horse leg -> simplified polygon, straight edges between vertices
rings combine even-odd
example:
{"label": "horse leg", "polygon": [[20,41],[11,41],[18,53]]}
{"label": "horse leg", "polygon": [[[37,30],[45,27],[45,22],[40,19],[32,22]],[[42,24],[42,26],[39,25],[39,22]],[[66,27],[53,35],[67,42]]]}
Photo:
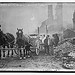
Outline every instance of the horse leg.
{"label": "horse leg", "polygon": [[20,48],[20,59],[22,59],[22,52]]}
{"label": "horse leg", "polygon": [[[13,58],[14,52],[13,51],[15,50],[11,50],[11,55]],[[12,47],[11,46],[11,48],[12,48]]]}
{"label": "horse leg", "polygon": [[[9,58],[10,52],[10,50],[8,50],[7,58],[8,56]],[[10,46],[6,46],[9,48],[10,48]]]}
{"label": "horse leg", "polygon": [[5,57],[5,50],[3,50],[3,57]]}
{"label": "horse leg", "polygon": [[14,51],[13,53],[13,49],[11,55],[13,58]]}
{"label": "horse leg", "polygon": [[29,52],[28,50],[28,57],[30,57]]}
{"label": "horse leg", "polygon": [[23,50],[24,55],[23,55],[25,59],[25,47]]}
{"label": "horse leg", "polygon": [[[14,50],[11,51],[11,55],[13,58],[14,51],[13,53]],[[11,48],[13,48],[13,45],[11,45]]]}
{"label": "horse leg", "polygon": [[30,57],[30,51],[29,53],[30,49],[29,47],[28,50],[28,57]]}
{"label": "horse leg", "polygon": [[9,57],[10,53],[9,49],[8,52],[7,57]]}
{"label": "horse leg", "polygon": [[[5,57],[5,50],[3,50],[3,57]],[[5,46],[2,47],[5,49]]]}
{"label": "horse leg", "polygon": [[27,52],[27,48],[26,51],[26,57],[28,53]]}

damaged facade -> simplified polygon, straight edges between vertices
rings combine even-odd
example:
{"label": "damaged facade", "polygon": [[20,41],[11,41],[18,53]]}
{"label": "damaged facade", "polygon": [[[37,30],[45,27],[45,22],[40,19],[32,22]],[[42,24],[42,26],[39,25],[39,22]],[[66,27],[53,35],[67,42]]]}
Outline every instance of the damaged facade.
{"label": "damaged facade", "polygon": [[[51,31],[61,31],[63,29],[63,15],[62,15],[63,6],[62,3],[57,3],[55,9],[53,10],[53,7],[54,5],[48,5],[48,18],[46,20],[42,22],[42,25],[40,26],[40,33],[42,33],[42,32],[46,33],[46,24],[48,28],[48,31],[50,33]],[[53,13],[55,13],[55,15]],[[41,31],[42,29],[43,31]],[[55,11],[54,11],[55,10]],[[55,18],[54,17],[55,17]],[[45,30],[45,31],[44,31]]]}

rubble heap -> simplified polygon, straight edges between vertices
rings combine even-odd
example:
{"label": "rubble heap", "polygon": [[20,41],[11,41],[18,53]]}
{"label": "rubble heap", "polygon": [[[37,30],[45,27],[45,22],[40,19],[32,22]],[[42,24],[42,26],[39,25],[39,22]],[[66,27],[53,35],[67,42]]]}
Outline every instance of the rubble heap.
{"label": "rubble heap", "polygon": [[54,50],[56,52],[60,50],[62,50],[64,52],[68,52],[74,50],[75,50],[75,48],[73,44],[67,41],[68,42],[64,42],[63,44],[57,46]]}

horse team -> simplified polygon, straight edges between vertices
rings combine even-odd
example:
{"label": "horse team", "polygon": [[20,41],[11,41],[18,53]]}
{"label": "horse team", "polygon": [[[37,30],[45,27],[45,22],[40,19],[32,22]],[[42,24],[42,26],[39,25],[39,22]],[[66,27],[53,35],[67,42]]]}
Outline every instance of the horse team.
{"label": "horse team", "polygon": [[[17,55],[19,51],[19,53],[20,59],[25,58],[27,57],[25,56],[30,57],[30,47],[34,45],[30,42],[32,42],[30,37],[28,36],[27,38],[23,33],[23,29],[18,29],[17,27],[18,32],[16,34],[17,36],[15,40],[15,37],[10,33],[5,33],[7,34],[3,33],[3,32],[0,28],[0,59],[1,57],[1,51],[3,51],[3,57],[5,57],[6,47],[11,49],[13,49],[11,50],[12,52],[12,57],[13,55],[14,51]],[[53,34],[53,38],[51,39],[48,34],[46,37],[44,35],[44,39],[41,39],[40,38],[39,36],[38,39],[36,41],[36,45],[39,50],[40,44],[40,40],[41,40],[41,44],[42,43],[44,43],[45,54],[52,54],[53,56],[53,46],[57,46],[59,41],[59,39],[58,34]],[[10,54],[10,50],[8,49],[7,57],[8,55],[8,58]],[[2,50],[3,47],[4,50]],[[14,49],[11,48],[16,48]],[[50,49],[50,53],[49,51]]]}

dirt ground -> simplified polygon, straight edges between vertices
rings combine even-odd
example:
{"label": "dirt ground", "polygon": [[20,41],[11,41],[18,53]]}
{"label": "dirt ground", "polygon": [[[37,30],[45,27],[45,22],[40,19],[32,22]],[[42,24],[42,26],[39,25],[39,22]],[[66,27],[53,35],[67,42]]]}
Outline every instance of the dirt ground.
{"label": "dirt ground", "polygon": [[37,56],[38,55],[32,55],[30,58],[22,59],[21,60],[17,57],[12,57],[11,59],[11,57],[4,59],[0,60],[0,70],[18,70],[31,71],[48,71],[55,70],[59,70],[63,69],[61,65],[61,62],[57,61],[53,59],[53,56],[47,55],[43,54],[45,53],[41,53]]}

